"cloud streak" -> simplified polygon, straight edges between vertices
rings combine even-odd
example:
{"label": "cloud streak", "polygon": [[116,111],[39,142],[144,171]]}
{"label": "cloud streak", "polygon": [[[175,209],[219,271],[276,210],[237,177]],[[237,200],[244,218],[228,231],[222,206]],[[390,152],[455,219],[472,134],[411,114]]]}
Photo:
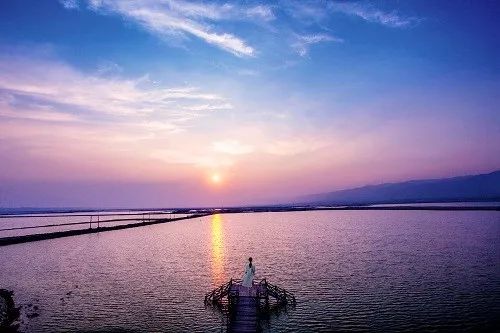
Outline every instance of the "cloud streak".
{"label": "cloud streak", "polygon": [[59,0],[59,1],[63,6],[64,8],[69,9],[75,9],[79,7],[78,4],[77,0]]}
{"label": "cloud streak", "polygon": [[[59,61],[51,59],[36,60],[19,57],[0,57],[0,155],[10,157],[3,160],[0,166],[0,174],[9,179],[75,177],[75,171],[79,178],[105,176],[132,179],[140,179],[151,177],[159,179],[185,177],[192,172],[192,168],[210,166],[229,165],[234,162],[228,157],[219,158],[210,148],[211,139],[195,138],[196,132],[191,130],[192,126],[203,127],[218,111],[233,109],[232,104],[224,97],[192,86],[170,87],[160,87],[150,82],[147,76],[137,78],[103,77],[95,73],[86,73]],[[31,165],[44,165],[43,173]],[[189,163],[189,166],[179,167],[179,163]],[[27,166],[21,172],[17,165]]]}
{"label": "cloud streak", "polygon": [[385,26],[397,28],[401,27],[405,27],[417,22],[419,19],[412,17],[404,17],[400,15],[395,11],[387,12],[376,8],[371,4],[363,2],[337,2],[333,1],[333,2],[328,3],[328,8],[332,11],[358,17],[369,22],[381,24]]}
{"label": "cloud streak", "polygon": [[[343,42],[341,38],[332,36],[324,32],[331,30],[323,25],[325,20],[331,17],[332,13],[339,13],[360,18],[365,21],[375,23],[394,28],[400,28],[409,26],[419,21],[416,17],[404,17],[395,10],[391,11],[385,11],[368,2],[358,1],[354,2],[334,1],[327,2],[321,1],[297,1],[279,2],[273,5],[261,4],[246,4],[242,2],[217,2],[177,0],[59,0],[66,9],[75,9],[86,3],[89,8],[97,13],[104,14],[113,14],[121,16],[126,20],[134,23],[143,29],[163,39],[181,41],[196,38],[238,57],[244,58],[255,57],[259,52],[244,39],[229,31],[234,28],[234,24],[243,21],[255,23],[260,22],[274,31],[285,35],[285,41],[296,33],[282,28],[283,19],[298,23],[316,27],[309,35],[299,36],[295,35],[295,42],[288,44],[301,57],[306,57],[312,45],[324,42]],[[271,25],[270,23],[279,19],[278,23]]]}
{"label": "cloud streak", "polygon": [[247,9],[246,10],[246,14],[249,18],[254,19],[261,19],[264,21],[271,21],[275,19],[276,18],[272,9],[270,6],[262,5],[256,5],[258,6],[251,7]]}
{"label": "cloud streak", "polygon": [[233,155],[242,155],[251,153],[255,150],[251,145],[243,144],[236,140],[226,140],[222,141],[213,142],[212,145],[213,150],[217,152]]}
{"label": "cloud streak", "polygon": [[216,94],[204,92],[197,88],[188,86],[164,88],[152,85],[146,76],[133,79],[115,77],[109,78],[81,72],[63,63],[52,61],[32,61],[21,59],[0,58],[0,102],[3,107],[0,115],[16,118],[24,118],[46,120],[68,121],[78,119],[88,121],[127,121],[131,119],[147,122],[149,118],[176,124],[202,115],[209,111],[232,109],[232,105],[224,98]]}
{"label": "cloud streak", "polygon": [[[228,4],[210,4],[199,2],[164,0],[88,0],[89,7],[99,13],[115,13],[137,24],[143,28],[163,38],[168,37],[186,38],[195,37],[239,57],[251,57],[255,55],[255,49],[247,44],[244,40],[231,33],[218,31],[214,28],[213,23],[230,19],[241,18],[241,13],[245,17],[253,18],[258,17],[263,20],[270,20],[273,16],[269,8],[265,6],[260,6],[248,8],[241,8]],[[76,1],[64,0],[63,6],[70,9],[78,7]]]}
{"label": "cloud streak", "polygon": [[326,42],[343,42],[343,39],[333,36],[325,34],[314,34],[312,35],[297,35],[296,41],[291,45],[294,50],[302,57],[304,57],[308,55],[310,47],[315,44]]}

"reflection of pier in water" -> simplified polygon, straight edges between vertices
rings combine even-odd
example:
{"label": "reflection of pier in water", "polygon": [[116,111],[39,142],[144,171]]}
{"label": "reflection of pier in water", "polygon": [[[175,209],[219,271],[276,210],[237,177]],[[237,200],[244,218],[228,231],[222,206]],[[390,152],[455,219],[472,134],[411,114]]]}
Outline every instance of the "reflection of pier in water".
{"label": "reflection of pier in water", "polygon": [[269,315],[273,313],[278,314],[282,311],[286,311],[287,306],[295,306],[296,301],[294,295],[288,291],[270,283],[265,278],[257,283],[254,281],[252,287],[248,288],[241,285],[241,281],[231,279],[228,283],[224,284],[205,295],[205,305],[213,305],[224,313],[227,317],[227,327],[229,332],[257,332],[262,330],[262,321],[269,318]]}

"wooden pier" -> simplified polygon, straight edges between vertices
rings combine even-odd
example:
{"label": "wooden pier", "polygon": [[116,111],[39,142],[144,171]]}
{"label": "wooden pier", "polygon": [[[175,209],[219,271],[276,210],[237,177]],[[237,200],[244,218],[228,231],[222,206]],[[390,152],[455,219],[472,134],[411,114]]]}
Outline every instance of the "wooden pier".
{"label": "wooden pier", "polygon": [[223,313],[227,315],[229,332],[256,332],[260,331],[260,318],[279,308],[285,307],[288,305],[294,306],[296,302],[294,295],[288,291],[270,283],[264,279],[259,282],[254,282],[252,287],[248,288],[241,285],[241,280],[231,280],[205,295],[205,304],[210,304],[219,308]]}

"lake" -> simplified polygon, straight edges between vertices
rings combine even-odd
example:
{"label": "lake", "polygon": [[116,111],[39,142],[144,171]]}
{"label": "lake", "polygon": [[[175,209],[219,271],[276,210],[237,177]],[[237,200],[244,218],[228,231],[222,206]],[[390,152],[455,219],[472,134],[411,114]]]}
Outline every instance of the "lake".
{"label": "lake", "polygon": [[265,332],[356,331],[464,331],[493,330],[500,312],[500,212],[418,211],[312,211],[305,212],[236,214],[223,214],[144,227],[48,240],[0,247],[0,288],[14,290],[17,304],[23,305],[21,330],[28,332],[220,332],[225,330],[224,317],[217,311],[203,304],[204,294],[232,277],[240,279],[247,257],[252,256],[257,269],[256,275],[293,292],[297,300],[297,306],[261,323]]}

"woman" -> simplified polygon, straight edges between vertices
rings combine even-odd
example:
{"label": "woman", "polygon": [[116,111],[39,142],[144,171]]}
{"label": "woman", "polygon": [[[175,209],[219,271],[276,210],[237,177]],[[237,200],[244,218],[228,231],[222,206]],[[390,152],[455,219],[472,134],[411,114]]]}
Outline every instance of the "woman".
{"label": "woman", "polygon": [[244,275],[242,279],[242,286],[249,288],[252,287],[253,283],[253,279],[255,274],[255,265],[252,264],[252,257],[251,257],[248,259],[249,263],[247,263],[245,267],[245,271]]}

